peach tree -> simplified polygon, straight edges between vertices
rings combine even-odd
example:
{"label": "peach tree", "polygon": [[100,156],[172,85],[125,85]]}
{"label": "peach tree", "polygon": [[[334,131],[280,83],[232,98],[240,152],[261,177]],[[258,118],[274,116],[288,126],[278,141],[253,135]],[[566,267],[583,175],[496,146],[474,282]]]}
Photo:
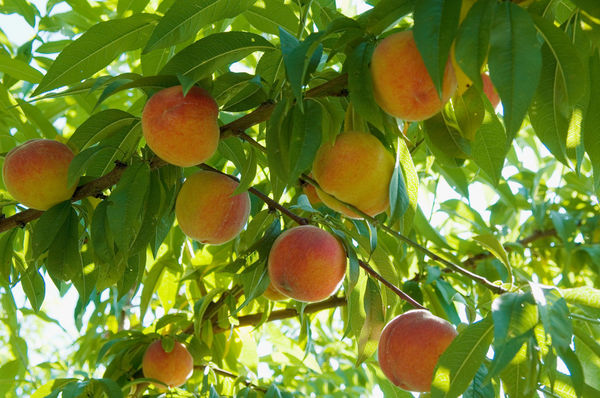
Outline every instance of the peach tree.
{"label": "peach tree", "polygon": [[[418,395],[438,397],[600,397],[600,4],[595,0],[106,0],[5,0],[0,5],[0,147],[4,175],[0,189],[0,395],[8,397],[111,397],[409,397]],[[399,327],[415,314],[431,323]]]}

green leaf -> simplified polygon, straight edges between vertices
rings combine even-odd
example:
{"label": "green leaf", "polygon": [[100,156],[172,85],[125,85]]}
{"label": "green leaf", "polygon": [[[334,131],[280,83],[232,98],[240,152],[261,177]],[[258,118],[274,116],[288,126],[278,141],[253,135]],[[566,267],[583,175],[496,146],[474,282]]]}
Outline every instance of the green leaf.
{"label": "green leaf", "polygon": [[171,252],[166,253],[157,260],[144,278],[142,291],[140,299],[140,319],[143,319],[145,315],[155,290],[156,290],[163,272],[170,263],[176,263],[176,259],[174,259]]}
{"label": "green leaf", "polygon": [[46,261],[46,268],[49,274],[52,278],[57,280],[66,281],[83,276],[83,267],[79,244],[79,219],[74,209],[70,206],[68,209],[68,214],[65,220],[48,249],[48,257]]}
{"label": "green leaf", "polygon": [[582,97],[585,93],[587,85],[585,69],[581,59],[579,53],[565,32],[556,27],[553,22],[542,17],[532,14],[533,19],[536,27],[544,39],[549,48],[556,59],[557,73],[561,80],[566,93],[566,102],[574,106]]}
{"label": "green leaf", "polygon": [[287,137],[288,141],[283,144],[288,146],[285,149],[289,155],[289,166],[290,174],[287,179],[288,184],[296,181],[303,172],[309,170],[321,144],[322,131],[321,127],[322,115],[322,107],[316,102],[311,100],[307,100],[302,108],[298,103],[294,108],[292,115],[292,128],[289,136]]}
{"label": "green leaf", "polygon": [[58,134],[57,130],[50,121],[44,114],[41,110],[40,107],[32,105],[22,100],[18,99],[17,101],[21,109],[29,121],[34,125],[41,131],[44,138],[52,139],[56,139]]}
{"label": "green leaf", "polygon": [[243,15],[249,23],[260,31],[275,35],[279,35],[279,29],[284,28],[290,33],[296,33],[298,29],[299,20],[295,13],[293,8],[279,0],[263,0],[249,8]]}
{"label": "green leaf", "polygon": [[248,154],[245,153],[239,139],[233,137],[219,141],[219,152],[226,158],[232,161],[240,173],[241,176],[239,184],[232,195],[236,195],[243,192],[247,191],[252,184],[256,175],[257,169],[257,159],[255,151],[253,147],[248,147]]}
{"label": "green leaf", "polygon": [[449,124],[441,113],[439,113],[423,122],[423,130],[425,133],[425,140],[429,148],[439,162],[447,166],[454,167],[458,166],[456,159],[465,158],[469,156],[471,152],[470,142],[463,138],[457,128],[450,123]]}
{"label": "green leaf", "polygon": [[414,6],[417,1],[413,0],[379,0],[373,8],[359,15],[357,19],[358,23],[371,34],[377,35],[409,13],[413,11]]}
{"label": "green leaf", "polygon": [[583,305],[591,307],[591,308],[600,309],[600,290],[591,287],[581,286],[583,287],[560,289],[563,296],[568,303],[578,305]]}
{"label": "green leaf", "polygon": [[144,162],[135,162],[126,169],[121,178],[117,186],[111,193],[109,198],[110,202],[107,212],[109,226],[115,237],[115,241],[120,250],[127,252],[130,248],[130,244],[135,240],[142,222],[143,208],[149,188],[150,180],[150,168],[148,164]]}
{"label": "green leaf", "polygon": [[109,201],[103,201],[97,205],[92,218],[90,229],[90,238],[94,254],[99,258],[101,262],[112,264],[115,256],[114,238],[109,228],[107,212]]}
{"label": "green leaf", "polygon": [[409,199],[404,179],[402,167],[400,165],[400,149],[396,156],[396,162],[389,187],[389,193],[390,213],[389,224],[394,225],[406,212],[409,206]]}
{"label": "green leaf", "polygon": [[457,33],[455,48],[455,57],[456,61],[465,74],[472,80],[475,86],[482,88],[483,84],[481,77],[481,69],[487,59],[490,42],[491,27],[497,1],[495,0],[479,0],[470,8]]}
{"label": "green leaf", "polygon": [[451,249],[446,240],[430,223],[419,206],[417,209],[415,218],[414,222],[417,233],[422,236],[428,241],[432,243],[437,247],[445,249]]}
{"label": "green leaf", "polygon": [[485,172],[490,179],[495,188],[497,187],[501,177],[506,155],[510,147],[510,143],[508,142],[505,130],[492,107],[488,101],[484,102],[485,112],[483,121],[476,134],[472,149],[473,159],[478,166]]}
{"label": "green leaf", "polygon": [[122,398],[123,395],[119,386],[114,380],[106,378],[95,379],[101,385],[107,396],[107,398]]}
{"label": "green leaf", "polygon": [[594,187],[597,195],[600,195],[600,134],[596,134],[600,129],[600,56],[596,54],[590,58],[589,62],[590,70],[590,97],[589,104],[582,123],[582,128],[584,136],[584,145],[591,161],[593,167]]}
{"label": "green leaf", "polygon": [[248,9],[257,0],[177,0],[168,10],[155,28],[146,45],[143,52],[147,53],[153,50],[168,47],[185,41],[196,36],[201,29],[214,23],[227,18],[233,18]]}
{"label": "green leaf", "polygon": [[69,216],[72,208],[70,201],[65,201],[56,205],[44,212],[33,228],[32,235],[32,254],[35,259],[39,258],[52,244],[52,243],[59,233]]}
{"label": "green leaf", "polygon": [[12,260],[14,253],[14,240],[16,236],[17,229],[12,229],[0,235],[0,283],[8,283],[10,279],[10,276],[12,268]]}
{"label": "green leaf", "polygon": [[366,316],[358,340],[358,355],[356,361],[356,367],[373,355],[377,349],[380,335],[385,325],[385,319],[384,310],[381,293],[377,282],[368,277],[364,298],[364,307]]}
{"label": "green leaf", "polygon": [[572,0],[572,2],[585,11],[591,15],[600,18],[600,4],[598,4],[596,0]]}
{"label": "green leaf", "polygon": [[420,0],[416,2],[413,15],[414,21],[414,26],[413,30],[415,42],[420,54],[436,88],[441,98],[443,77],[445,72],[451,47],[458,28],[462,0]]}
{"label": "green leaf", "polygon": [[269,51],[274,49],[273,45],[261,36],[253,33],[229,31],[229,32],[216,33],[201,39],[185,48],[179,52],[165,65],[159,74],[181,75],[195,81],[200,80],[209,76],[217,69],[223,67],[240,60],[257,51]]}
{"label": "green leaf", "polygon": [[476,231],[480,234],[486,234],[490,233],[490,229],[485,221],[478,212],[461,200],[453,199],[440,203],[440,210],[458,219],[461,219],[471,224]]}
{"label": "green leaf", "polygon": [[488,373],[486,366],[482,364],[477,372],[474,377],[472,382],[467,389],[463,395],[463,398],[495,398],[496,394],[492,383],[484,383],[484,379],[485,379]]}
{"label": "green leaf", "polygon": [[95,147],[88,148],[81,152],[76,155],[71,162],[69,166],[67,178],[67,182],[68,186],[71,186],[77,182],[80,176],[84,174],[87,168],[94,160],[96,156],[101,156],[103,151],[110,154],[114,153],[114,149],[109,147],[101,146],[93,146]]}
{"label": "green leaf", "polygon": [[99,22],[65,48],[58,56],[34,92],[34,96],[62,86],[80,81],[85,78],[89,77],[109,64],[123,52],[138,49],[146,42],[152,28],[156,22],[156,16],[148,14],[137,14],[128,18]]}
{"label": "green leaf", "polygon": [[503,105],[504,121],[510,142],[514,138],[519,129],[539,84],[542,62],[541,52],[536,30],[530,15],[522,8],[511,2],[503,2],[497,4],[496,10],[491,30],[489,58],[490,77],[499,94]]}
{"label": "green leaf", "polygon": [[40,311],[42,305],[45,297],[45,284],[44,279],[34,265],[29,265],[26,269],[19,256],[14,256],[15,260],[21,276],[21,286],[31,306],[34,311]]}
{"label": "green leaf", "polygon": [[142,12],[146,6],[149,2],[149,0],[118,0],[117,7],[117,13],[120,15],[124,14],[127,11],[131,10],[133,14]]}
{"label": "green leaf", "polygon": [[69,139],[68,144],[81,151],[110,136],[124,127],[132,124],[140,119],[127,112],[115,109],[107,109],[99,112],[92,115],[76,129]]}
{"label": "green leaf", "polygon": [[471,86],[463,95],[454,97],[452,102],[457,123],[462,136],[470,141],[474,141],[477,133],[484,120],[486,109],[480,93],[475,86]]}
{"label": "green leaf", "polygon": [[351,102],[357,112],[381,131],[384,131],[382,113],[374,98],[372,79],[370,69],[370,64],[373,52],[375,47],[375,43],[369,42],[363,42],[358,45],[348,57],[345,66],[348,71],[348,89]]}
{"label": "green leaf", "polygon": [[494,322],[494,345],[499,346],[516,337],[522,336],[532,329],[538,323],[538,312],[533,297],[530,293],[506,293],[495,299],[492,305],[492,314]]}
{"label": "green leaf", "polygon": [[42,80],[43,76],[41,72],[27,64],[27,63],[19,59],[12,58],[8,55],[4,54],[0,52],[0,72],[4,73],[16,79],[21,80],[27,81],[33,83],[38,83]]}
{"label": "green leaf", "polygon": [[565,105],[562,100],[566,93],[562,81],[556,79],[559,77],[557,73],[558,67],[548,47],[544,45],[543,52],[543,63],[540,84],[537,90],[529,111],[531,124],[537,136],[540,140],[556,158],[565,165],[569,165],[566,155],[566,144],[569,125],[569,111],[565,109]]}
{"label": "green leaf", "polygon": [[431,393],[433,398],[450,397],[459,397],[468,387],[483,363],[490,345],[493,339],[493,322],[490,316],[465,328],[451,343],[438,360],[434,374]]}

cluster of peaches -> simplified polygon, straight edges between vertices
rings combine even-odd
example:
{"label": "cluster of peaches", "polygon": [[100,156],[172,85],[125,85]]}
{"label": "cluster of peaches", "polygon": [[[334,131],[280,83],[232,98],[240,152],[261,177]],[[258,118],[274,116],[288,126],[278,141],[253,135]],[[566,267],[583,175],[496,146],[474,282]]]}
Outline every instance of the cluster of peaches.
{"label": "cluster of peaches", "polygon": [[[366,132],[350,131],[339,134],[334,142],[325,144],[317,151],[311,174],[320,186],[316,191],[306,191],[313,201],[318,200],[348,217],[359,218],[344,202],[373,217],[389,208],[389,185],[394,167],[394,158],[378,139]],[[167,162],[180,167],[194,166],[208,160],[216,151],[220,137],[217,103],[202,88],[194,87],[184,96],[180,85],[159,91],[147,102],[142,115],[142,130],[147,144],[154,153]],[[340,241],[328,232],[315,226],[305,225],[286,230],[275,241],[268,257],[268,271],[271,283],[264,294],[275,301],[290,298],[306,302],[321,301],[333,294],[343,280],[346,269],[346,252]],[[440,98],[418,52],[411,30],[390,35],[377,46],[373,54],[371,69],[375,98],[380,107],[391,115],[407,121],[424,120],[439,112],[456,90],[456,79],[451,63],[447,64]],[[457,334],[451,324],[423,310],[413,310],[400,315],[387,325],[380,339],[378,357],[383,372],[393,383],[404,389],[415,391],[430,391],[433,372],[438,359]],[[233,240],[243,229],[251,212],[248,192],[232,195],[239,184],[227,175],[211,171],[199,171],[186,179],[177,197],[175,211],[178,224],[187,236],[205,244],[220,244]],[[76,186],[67,187],[67,171],[74,155],[68,146],[56,141],[39,139],[27,142],[8,153],[4,161],[3,176],[6,188],[17,201],[31,208],[45,210],[72,197]],[[193,359],[185,347],[178,342],[169,353],[164,351],[160,342],[156,341],[149,346],[143,360],[144,374],[170,387],[182,385],[193,371]],[[499,103],[488,77],[484,74],[485,90],[494,107]]]}

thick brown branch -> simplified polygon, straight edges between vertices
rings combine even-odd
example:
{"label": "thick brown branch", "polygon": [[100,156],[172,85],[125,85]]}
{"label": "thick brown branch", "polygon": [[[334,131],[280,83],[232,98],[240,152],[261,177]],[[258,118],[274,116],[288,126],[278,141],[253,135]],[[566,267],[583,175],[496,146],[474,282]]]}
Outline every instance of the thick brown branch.
{"label": "thick brown branch", "polygon": [[[303,313],[308,314],[318,312],[327,309],[334,308],[346,305],[346,299],[342,296],[333,296],[326,300],[316,303],[308,304],[304,309]],[[231,327],[235,328],[259,325],[263,319],[264,313],[257,313],[255,314],[246,315],[238,317],[238,324]],[[293,308],[288,308],[271,312],[269,316],[265,322],[270,322],[299,316],[299,312]],[[214,333],[221,333],[229,331],[229,328],[222,328],[216,325],[212,328]]]}

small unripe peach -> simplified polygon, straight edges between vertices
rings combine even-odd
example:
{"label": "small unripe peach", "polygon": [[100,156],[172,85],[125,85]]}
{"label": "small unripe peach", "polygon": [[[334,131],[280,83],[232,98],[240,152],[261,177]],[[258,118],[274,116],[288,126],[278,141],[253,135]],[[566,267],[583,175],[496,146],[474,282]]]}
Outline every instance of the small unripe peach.
{"label": "small unripe peach", "polygon": [[263,294],[264,297],[270,300],[275,301],[279,301],[286,300],[290,297],[288,297],[282,293],[276,290],[272,283],[270,283],[267,288]]}
{"label": "small unripe peach", "polygon": [[189,237],[206,244],[221,244],[229,241],[236,237],[243,229],[248,219],[250,212],[250,201],[248,193],[244,192],[236,195],[232,195],[239,183],[226,176],[212,171],[199,171],[186,179],[177,197],[175,211],[177,220],[182,231]]}
{"label": "small unripe peach", "polygon": [[331,234],[314,226],[306,225],[292,228],[282,233],[274,242],[268,258],[268,271],[271,282],[276,290],[295,300],[307,302],[315,302],[324,300],[334,293],[343,279],[346,269],[346,253],[341,243]]}
{"label": "small unripe peach", "polygon": [[389,186],[394,168],[394,158],[378,139],[370,134],[362,132],[346,132],[337,136],[335,143],[325,143],[318,151],[314,160],[312,172],[321,189],[317,191],[318,196],[327,206],[351,218],[362,218],[339,201],[350,204],[371,216],[384,212],[389,206]]}
{"label": "small unripe peach", "polygon": [[180,167],[187,167],[199,164],[209,159],[216,151],[220,136],[218,121],[218,105],[206,90],[193,86],[184,98],[181,86],[174,86],[160,91],[153,95],[145,105],[142,116],[142,130],[147,143],[154,153],[167,162]]}
{"label": "small unripe peach", "polygon": [[150,344],[146,350],[142,362],[143,377],[155,379],[165,384],[156,386],[161,390],[164,390],[166,384],[169,388],[178,387],[184,384],[193,372],[193,358],[185,346],[179,342],[175,342],[172,350],[168,353],[163,349],[161,341],[157,340]]}
{"label": "small unripe peach", "polygon": [[67,187],[67,180],[68,170],[74,155],[70,148],[66,145],[57,141],[46,139],[34,139],[14,148],[6,155],[3,167],[3,179],[6,189],[17,201],[30,208],[41,210],[46,210],[55,205],[71,198],[75,190],[77,183]]}
{"label": "small unripe peach", "polygon": [[380,42],[374,50],[371,62],[371,70],[375,99],[379,106],[390,115],[397,117],[406,121],[419,121],[427,119],[439,112],[453,94],[456,88],[456,78],[451,62],[447,62],[442,84],[442,96],[441,100],[416,45],[412,31],[403,31],[390,35]]}
{"label": "small unripe peach", "polygon": [[[302,190],[303,192],[307,197],[309,201],[312,206],[316,206],[320,204],[322,202],[317,193],[317,191],[315,187],[309,183],[307,182],[303,182],[302,185]],[[314,178],[314,177],[311,172],[308,177]]]}
{"label": "small unripe peach", "polygon": [[410,310],[396,317],[385,326],[381,335],[378,348],[378,359],[381,369],[388,379],[401,388],[408,391],[430,392],[434,369],[439,358],[458,334],[450,323],[443,319],[433,315],[427,310]]}

